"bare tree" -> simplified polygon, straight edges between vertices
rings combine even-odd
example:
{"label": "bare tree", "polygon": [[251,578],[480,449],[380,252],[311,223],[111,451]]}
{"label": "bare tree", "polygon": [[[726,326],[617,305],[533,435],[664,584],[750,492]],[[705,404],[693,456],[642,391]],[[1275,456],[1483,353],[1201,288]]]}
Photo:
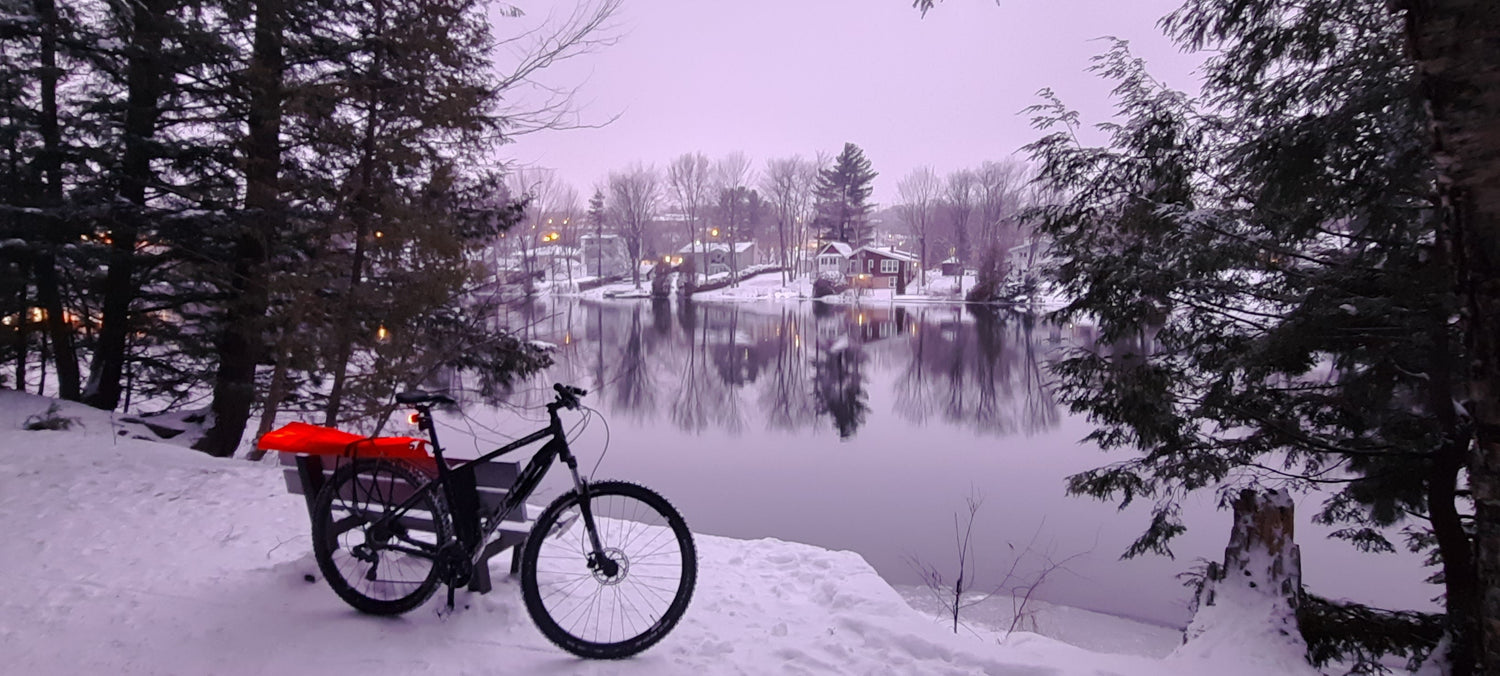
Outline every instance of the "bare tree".
{"label": "bare tree", "polygon": [[927,246],[932,227],[936,220],[936,210],[941,189],[940,179],[930,166],[922,166],[913,170],[898,183],[898,191],[901,201],[897,206],[898,212],[918,243],[920,280],[924,290],[926,287],[926,272],[928,268],[927,253]]}
{"label": "bare tree", "polygon": [[1019,209],[1026,181],[1026,166],[1018,161],[1010,159],[1001,162],[985,161],[975,173],[977,182],[975,217],[977,221],[976,249],[981,251],[993,246],[1003,246],[1012,242],[1014,238],[1007,228],[1015,223],[1014,217]]}
{"label": "bare tree", "polygon": [[[710,203],[713,182],[708,158],[703,153],[685,153],[672,161],[667,167],[667,181],[674,203],[685,219],[684,223],[689,245],[697,249],[702,258],[700,227],[704,208]],[[706,270],[707,265],[698,265]]]}
{"label": "bare tree", "polygon": [[953,253],[962,264],[966,264],[969,259],[970,240],[969,225],[974,208],[978,182],[974,171],[965,169],[953,172],[948,175],[946,189],[943,199],[948,226],[951,230],[949,235]]}
{"label": "bare tree", "polygon": [[832,157],[824,151],[819,151],[813,161],[800,167],[797,178],[796,206],[797,216],[794,222],[795,239],[798,243],[798,263],[801,267],[807,251],[802,244],[812,239],[809,235],[816,211],[815,189],[820,171],[830,163]]}
{"label": "bare tree", "polygon": [[660,179],[656,167],[638,162],[625,171],[611,173],[609,179],[609,210],[614,215],[612,219],[625,241],[630,257],[632,284],[640,289],[640,270],[643,242],[647,226],[656,215],[661,197]]}
{"label": "bare tree", "polygon": [[546,210],[552,203],[561,184],[553,169],[534,167],[518,167],[507,176],[507,186],[512,194],[525,199],[527,203],[522,221],[511,231],[505,234],[505,238],[519,251],[524,279],[523,287],[528,297],[535,292],[534,277],[537,273],[534,258],[535,250],[549,233],[546,229]]}
{"label": "bare tree", "polygon": [[545,207],[545,211],[551,243],[554,248],[553,263],[557,263],[557,258],[561,257],[569,289],[574,289],[572,253],[577,249],[577,229],[580,225],[582,211],[579,194],[576,188],[570,184],[559,181]]}
{"label": "bare tree", "polygon": [[624,0],[581,0],[566,14],[552,12],[532,22],[517,8],[502,4],[498,15],[533,25],[495,44],[493,52],[497,78],[495,86],[506,93],[504,139],[543,130],[594,128],[613,122],[617,115],[597,123],[584,123],[574,104],[579,87],[560,87],[543,83],[537,79],[538,74],[559,63],[614,45],[620,37],[612,21]]}
{"label": "bare tree", "polygon": [[[743,152],[735,151],[719,159],[714,165],[714,178],[718,193],[733,193],[745,187],[753,178],[749,160]],[[736,212],[740,201],[731,198],[729,213],[721,214],[723,222],[723,238],[728,246],[727,252],[730,265],[730,278],[733,285],[738,285],[738,263],[736,259],[736,248],[738,236],[736,225],[742,216]]]}
{"label": "bare tree", "polygon": [[798,262],[789,258],[789,246],[793,246],[800,252],[802,241],[798,226],[799,222],[805,219],[807,209],[811,202],[811,189],[816,177],[816,167],[799,156],[767,160],[759,182],[760,188],[771,205],[776,224],[778,243],[778,264],[783,270],[783,284],[788,283],[796,276],[793,268]]}

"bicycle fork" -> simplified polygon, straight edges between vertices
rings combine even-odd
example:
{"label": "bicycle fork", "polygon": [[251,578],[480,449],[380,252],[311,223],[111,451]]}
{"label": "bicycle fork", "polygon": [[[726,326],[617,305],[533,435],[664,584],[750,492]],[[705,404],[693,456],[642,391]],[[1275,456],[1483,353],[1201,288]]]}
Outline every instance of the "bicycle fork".
{"label": "bicycle fork", "polygon": [[565,448],[560,454],[563,462],[567,465],[572,476],[576,491],[579,496],[579,507],[592,550],[587,559],[587,565],[590,570],[594,570],[608,578],[614,578],[619,572],[620,564],[608,556],[599,537],[592,509],[588,483],[579,475],[576,458]]}

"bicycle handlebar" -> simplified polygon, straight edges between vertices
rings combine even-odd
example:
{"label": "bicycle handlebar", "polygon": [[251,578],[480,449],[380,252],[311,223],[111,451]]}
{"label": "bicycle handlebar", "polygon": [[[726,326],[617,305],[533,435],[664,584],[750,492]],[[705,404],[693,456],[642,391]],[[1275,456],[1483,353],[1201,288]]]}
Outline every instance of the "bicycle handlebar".
{"label": "bicycle handlebar", "polygon": [[579,398],[586,396],[587,391],[581,388],[555,383],[553,388],[557,393],[557,398],[553,404],[570,409],[576,409],[581,405]]}

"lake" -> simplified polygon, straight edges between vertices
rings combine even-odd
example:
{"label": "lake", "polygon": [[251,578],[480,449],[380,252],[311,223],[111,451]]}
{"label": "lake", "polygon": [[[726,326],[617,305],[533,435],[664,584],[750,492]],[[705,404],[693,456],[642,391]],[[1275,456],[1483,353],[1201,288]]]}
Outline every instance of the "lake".
{"label": "lake", "polygon": [[[978,498],[968,554],[978,574],[970,589],[1024,586],[1051,568],[1036,596],[1045,600],[1174,626],[1186,623],[1188,595],[1177,576],[1205,560],[1222,558],[1230,520],[1211,494],[1198,495],[1184,507],[1188,533],[1174,541],[1175,559],[1151,555],[1123,562],[1118,557],[1147,524],[1148,505],[1118,511],[1114,505],[1065,494],[1065,476],[1127,457],[1081,442],[1089,423],[1067,412],[1052,395],[1045,363],[1066,349],[1093,345],[1090,327],[1052,324],[1021,314],[937,304],[833,306],[805,301],[780,304],[653,303],[649,301],[598,303],[559,298],[513,310],[505,321],[526,338],[555,344],[555,366],[499,402],[466,404],[463,417],[441,418],[442,440],[455,453],[489,448],[544,424],[553,381],[589,389],[584,403],[599,410],[572,445],[585,472],[600,460],[597,477],[633,480],[655,489],[677,505],[694,531],[743,538],[771,537],[858,552],[892,584],[922,584],[924,570],[937,570],[950,582],[958,564],[955,525],[965,524],[968,498]],[[1316,593],[1390,607],[1429,609],[1440,588],[1419,582],[1427,575],[1415,555],[1366,555],[1323,537],[1329,529],[1309,523],[1319,496],[1301,496],[1298,517],[1305,583]],[[564,472],[555,472],[535,501],[547,500],[566,488]],[[583,419],[566,413],[565,425]]]}

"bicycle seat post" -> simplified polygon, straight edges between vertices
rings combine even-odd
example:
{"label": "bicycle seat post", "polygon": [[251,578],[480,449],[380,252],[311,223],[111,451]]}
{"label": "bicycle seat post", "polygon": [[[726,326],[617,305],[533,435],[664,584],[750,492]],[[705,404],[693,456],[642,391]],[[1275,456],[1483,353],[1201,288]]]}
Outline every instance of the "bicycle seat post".
{"label": "bicycle seat post", "polygon": [[437,470],[440,475],[446,474],[446,465],[442,453],[434,423],[431,416],[430,406],[423,404],[415,405],[417,422],[419,430],[426,433],[432,446],[432,452],[437,464]]}

